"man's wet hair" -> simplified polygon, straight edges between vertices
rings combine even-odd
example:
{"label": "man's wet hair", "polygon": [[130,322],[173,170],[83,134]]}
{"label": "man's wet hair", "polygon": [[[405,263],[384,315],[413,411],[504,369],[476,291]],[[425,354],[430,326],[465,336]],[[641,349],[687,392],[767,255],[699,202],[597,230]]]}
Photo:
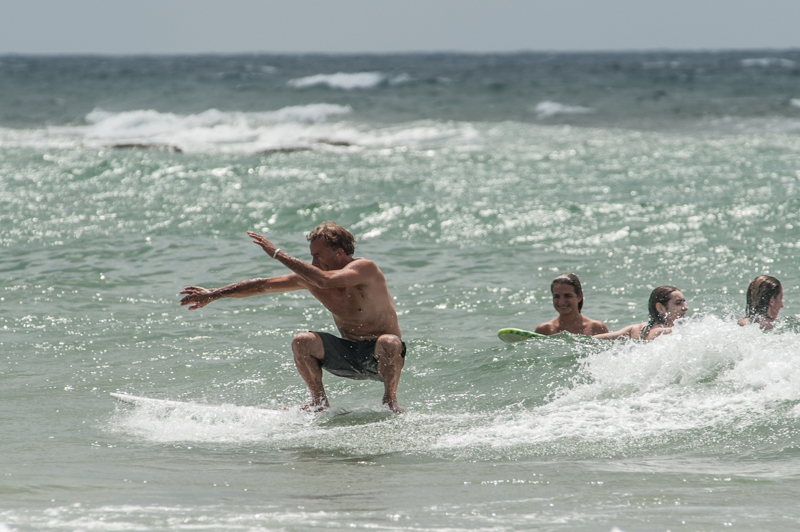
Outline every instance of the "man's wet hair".
{"label": "man's wet hair", "polygon": [[664,286],[660,286],[653,290],[650,296],[648,307],[651,323],[657,323],[662,324],[666,322],[665,316],[660,315],[655,304],[660,303],[666,307],[672,293],[679,290],[676,286],[666,285]]}
{"label": "man's wet hair", "polygon": [[331,221],[324,221],[315,228],[307,237],[308,242],[312,242],[318,238],[322,238],[326,246],[329,250],[334,251],[340,248],[349,256],[353,256],[355,249],[355,240],[352,234],[342,227]]}
{"label": "man's wet hair", "polygon": [[746,299],[746,317],[751,320],[767,316],[769,306],[772,299],[780,294],[782,289],[781,283],[777,278],[766,275],[762,275],[755,278],[750,284],[747,290]]}
{"label": "man's wet hair", "polygon": [[[583,293],[581,284],[577,276],[573,273],[560,273],[551,283],[551,295],[555,284],[560,283],[569,285],[573,287],[575,292],[576,296],[580,297]],[[578,304],[579,313],[581,312],[584,302],[582,297]]]}

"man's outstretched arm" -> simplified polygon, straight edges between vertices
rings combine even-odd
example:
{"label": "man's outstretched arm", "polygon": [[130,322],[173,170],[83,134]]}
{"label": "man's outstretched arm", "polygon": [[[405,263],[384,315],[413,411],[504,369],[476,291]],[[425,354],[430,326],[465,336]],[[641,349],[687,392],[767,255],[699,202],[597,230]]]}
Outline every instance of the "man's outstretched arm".
{"label": "man's outstretched arm", "polygon": [[301,289],[306,287],[301,278],[294,274],[289,274],[265,279],[261,278],[246,280],[234,283],[215,289],[207,289],[196,286],[189,286],[179,293],[186,295],[180,301],[181,306],[190,305],[188,310],[195,310],[203,307],[215,300],[228,297],[241,298],[268,293],[283,292]]}

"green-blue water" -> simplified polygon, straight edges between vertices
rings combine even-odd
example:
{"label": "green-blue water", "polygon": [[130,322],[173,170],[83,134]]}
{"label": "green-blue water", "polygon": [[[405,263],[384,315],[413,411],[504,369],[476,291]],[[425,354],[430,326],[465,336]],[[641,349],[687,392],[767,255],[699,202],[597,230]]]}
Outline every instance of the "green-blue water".
{"label": "green-blue water", "polygon": [[[389,530],[796,530],[800,524],[800,305],[800,52],[710,54],[280,56],[140,58],[0,58],[0,384],[0,530],[306,530],[347,528]],[[381,384],[324,377],[333,409],[316,417],[281,408],[309,400],[288,345],[300,330],[335,330],[327,312],[305,292],[218,301],[191,314],[177,300],[184,285],[220,286],[237,280],[285,273],[244,234],[255,229],[296,257],[309,257],[305,233],[328,218],[353,231],[358,255],[374,259],[386,276],[409,350],[397,397],[408,413],[397,417],[380,408]],[[655,285],[676,284],[689,299],[690,315],[672,334],[645,345],[562,336],[507,346],[495,337],[501,327],[531,328],[555,315],[549,296],[549,280],[564,270],[577,273],[585,289],[584,313],[615,329],[645,318],[647,296]],[[737,327],[748,282],[763,272],[783,281],[785,305],[775,332]],[[185,402],[180,407],[135,407],[114,402],[111,391]]]}

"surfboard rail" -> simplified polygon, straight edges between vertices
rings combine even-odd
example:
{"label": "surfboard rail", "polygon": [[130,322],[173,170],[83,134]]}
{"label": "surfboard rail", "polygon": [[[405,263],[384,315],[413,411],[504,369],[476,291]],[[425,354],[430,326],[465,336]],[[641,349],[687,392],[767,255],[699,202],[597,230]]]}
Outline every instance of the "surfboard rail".
{"label": "surfboard rail", "polygon": [[514,343],[524,341],[533,338],[546,338],[546,335],[521,329],[513,328],[502,328],[497,333],[498,337],[503,341],[507,343]]}

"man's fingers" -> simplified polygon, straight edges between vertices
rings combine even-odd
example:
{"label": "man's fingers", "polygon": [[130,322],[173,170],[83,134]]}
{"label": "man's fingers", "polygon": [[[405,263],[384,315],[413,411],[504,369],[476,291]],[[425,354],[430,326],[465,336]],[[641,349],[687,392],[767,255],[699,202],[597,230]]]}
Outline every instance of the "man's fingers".
{"label": "man's fingers", "polygon": [[254,243],[256,243],[263,246],[264,245],[268,243],[268,241],[263,235],[250,231],[246,232],[250,237],[254,239]]}

